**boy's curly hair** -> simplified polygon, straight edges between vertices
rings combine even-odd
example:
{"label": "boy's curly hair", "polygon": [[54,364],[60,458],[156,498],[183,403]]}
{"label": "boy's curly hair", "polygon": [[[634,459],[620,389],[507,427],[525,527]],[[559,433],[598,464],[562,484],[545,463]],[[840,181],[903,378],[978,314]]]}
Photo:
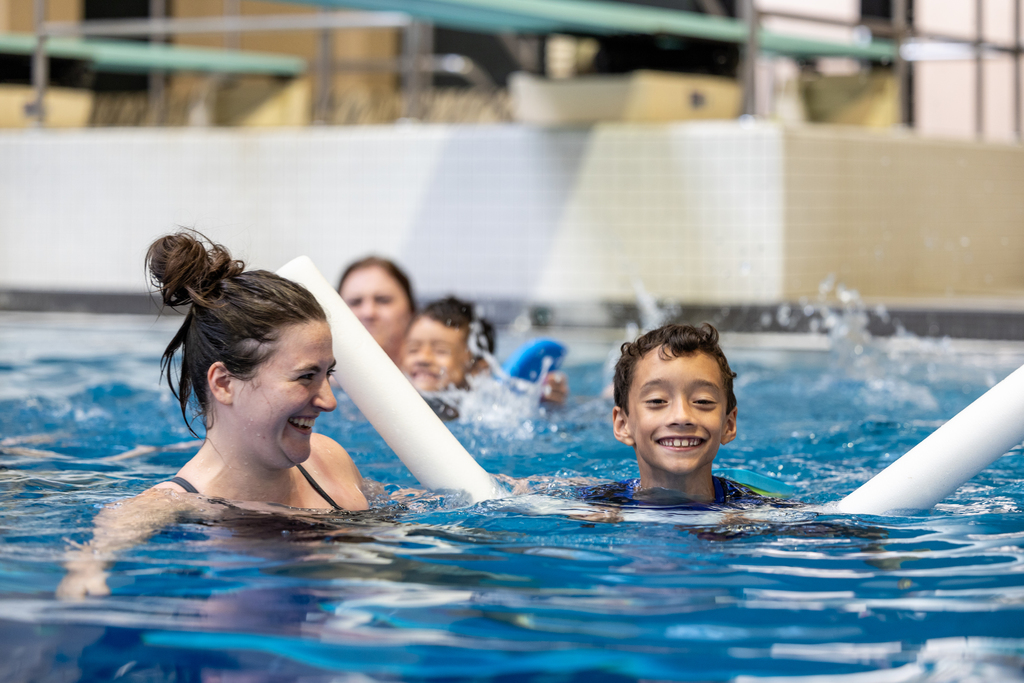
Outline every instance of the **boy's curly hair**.
{"label": "boy's curly hair", "polygon": [[731,412],[737,404],[733,388],[733,378],[737,375],[731,369],[727,360],[719,345],[719,334],[715,327],[708,323],[704,323],[697,327],[686,324],[669,324],[644,334],[634,341],[624,343],[621,348],[621,357],[616,363],[613,383],[615,404],[628,414],[628,395],[634,376],[636,366],[640,359],[653,350],[657,350],[663,359],[667,360],[685,355],[701,352],[711,356],[718,364],[722,374],[727,401],[726,412]]}

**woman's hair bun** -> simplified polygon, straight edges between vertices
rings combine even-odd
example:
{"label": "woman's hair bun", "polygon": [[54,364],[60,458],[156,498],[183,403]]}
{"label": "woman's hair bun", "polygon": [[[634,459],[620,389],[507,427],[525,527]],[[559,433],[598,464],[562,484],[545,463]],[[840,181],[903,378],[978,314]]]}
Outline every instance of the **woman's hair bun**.
{"label": "woman's hair bun", "polygon": [[216,306],[220,283],[225,279],[241,274],[245,270],[243,261],[233,259],[226,248],[211,241],[197,231],[183,231],[158,238],[150,245],[146,258],[146,264],[152,284],[160,293],[164,304],[172,307],[190,304],[205,306]]}

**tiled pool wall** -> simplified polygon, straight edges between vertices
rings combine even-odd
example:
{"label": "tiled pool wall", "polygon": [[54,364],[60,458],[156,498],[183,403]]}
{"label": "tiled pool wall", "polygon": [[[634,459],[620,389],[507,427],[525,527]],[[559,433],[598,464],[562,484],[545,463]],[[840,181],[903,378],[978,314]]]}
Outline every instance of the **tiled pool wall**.
{"label": "tiled pool wall", "polygon": [[[331,281],[352,260],[373,252],[394,258],[409,270],[422,299],[451,292],[485,302],[499,323],[527,312],[535,324],[610,325],[634,318],[637,286],[688,315],[717,320],[725,327],[799,330],[805,305],[844,287],[861,293],[879,333],[893,326],[872,307],[884,302],[910,332],[1023,339],[1024,322],[1024,150],[1016,146],[928,140],[897,132],[831,127],[786,128],[771,123],[705,122],[668,125],[626,125],[549,129],[507,125],[466,127],[421,125],[280,130],[104,130],[4,132],[0,142],[0,309],[149,311],[142,260],[150,240],[179,226],[194,227],[225,244],[253,267],[275,269],[297,254],[309,254]],[[795,315],[778,318],[779,304],[791,304]]]}

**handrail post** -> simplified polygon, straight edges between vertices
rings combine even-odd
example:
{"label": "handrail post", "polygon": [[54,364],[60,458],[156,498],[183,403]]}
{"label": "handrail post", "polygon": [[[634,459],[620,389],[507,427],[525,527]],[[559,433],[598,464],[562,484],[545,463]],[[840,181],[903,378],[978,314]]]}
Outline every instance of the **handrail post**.
{"label": "handrail post", "polygon": [[909,72],[909,66],[902,54],[902,49],[909,35],[907,17],[907,0],[895,0],[892,6],[893,10],[892,19],[895,47],[894,68],[897,91],[898,116],[900,124],[907,127],[911,126],[911,100]]}
{"label": "handrail post", "polygon": [[[148,93],[149,116],[151,124],[157,126],[165,125],[166,119],[167,81],[167,73],[162,70],[151,70],[149,74]],[[164,19],[166,15],[166,0],[149,0],[149,13],[150,19]],[[167,43],[167,35],[163,33],[155,33],[150,37],[153,43]]]}
{"label": "handrail post", "polygon": [[1022,53],[1021,44],[1021,0],[1014,0],[1014,17],[1013,21],[1014,31],[1013,76],[1013,96],[1014,126],[1015,136],[1018,143],[1024,143],[1024,132],[1022,132],[1022,118],[1021,57]]}
{"label": "handrail post", "polygon": [[412,21],[406,28],[403,35],[402,80],[403,100],[403,117],[409,119],[418,119],[422,117],[422,93],[425,85],[424,80],[424,57],[432,54],[432,25],[421,21]]}
{"label": "handrail post", "polygon": [[25,110],[26,115],[32,119],[34,127],[43,127],[45,123],[45,111],[44,102],[49,78],[48,69],[48,58],[46,50],[46,42],[47,38],[44,27],[46,16],[46,0],[34,0],[34,29],[36,37],[36,43],[32,57],[32,84],[34,92],[34,100],[26,105]]}
{"label": "handrail post", "polygon": [[975,17],[976,23],[975,46],[975,91],[974,95],[975,113],[975,132],[977,139],[981,140],[984,136],[984,69],[983,36],[984,31],[983,22],[983,0],[975,0]]}
{"label": "handrail post", "polygon": [[[241,47],[241,31],[237,28],[226,32],[224,36],[224,47],[231,50],[239,50]],[[237,20],[241,15],[241,4],[240,0],[223,0],[223,16]]]}
{"label": "handrail post", "polygon": [[753,116],[757,114],[756,68],[759,51],[759,38],[758,34],[760,21],[754,0],[743,0],[742,5],[743,20],[747,23],[747,35],[744,50],[742,67],[743,71],[742,77],[743,93],[743,114],[749,116]]}
{"label": "handrail post", "polygon": [[[313,120],[314,124],[324,124],[329,122],[332,114],[332,96],[334,76],[334,50],[333,33],[329,28],[324,28],[319,31],[317,53],[315,69],[316,83],[316,96],[314,105]],[[328,10],[321,10],[322,15]]]}

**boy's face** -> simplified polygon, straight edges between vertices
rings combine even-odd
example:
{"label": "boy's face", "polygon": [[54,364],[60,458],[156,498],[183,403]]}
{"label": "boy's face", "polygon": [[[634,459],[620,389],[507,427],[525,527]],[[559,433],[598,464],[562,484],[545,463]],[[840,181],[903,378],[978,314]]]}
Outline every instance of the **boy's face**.
{"label": "boy's face", "polygon": [[473,359],[467,345],[465,330],[450,327],[425,316],[416,320],[410,328],[403,346],[400,368],[419,391],[438,391],[453,386],[461,388],[466,385],[466,375],[472,365]]}
{"label": "boy's face", "polygon": [[658,348],[647,353],[637,363],[628,396],[628,414],[616,405],[613,411],[614,436],[621,442],[634,447],[637,455],[642,488],[661,487],[701,497],[714,496],[711,467],[720,445],[732,441],[736,435],[736,409],[726,413],[727,400],[721,370],[715,358],[700,352],[664,360]]}

